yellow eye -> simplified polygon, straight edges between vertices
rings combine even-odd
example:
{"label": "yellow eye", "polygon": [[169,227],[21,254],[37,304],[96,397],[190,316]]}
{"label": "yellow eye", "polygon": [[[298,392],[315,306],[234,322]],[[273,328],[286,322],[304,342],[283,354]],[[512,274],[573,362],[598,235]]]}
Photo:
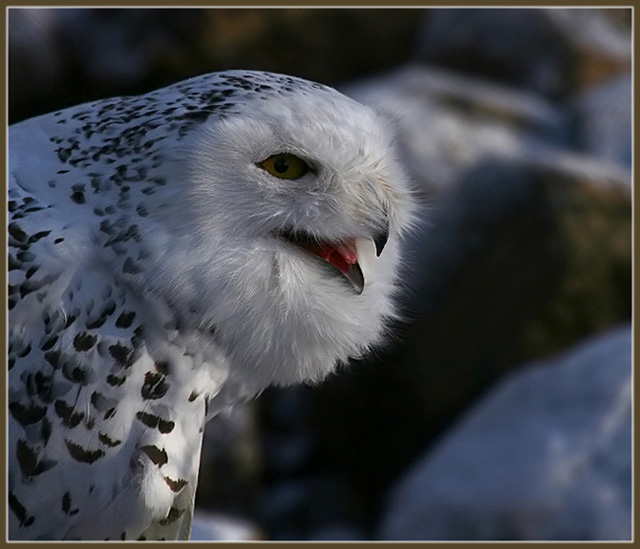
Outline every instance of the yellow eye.
{"label": "yellow eye", "polygon": [[301,159],[289,153],[282,153],[271,156],[259,163],[259,166],[263,168],[273,176],[284,179],[298,179],[310,171],[310,167]]}

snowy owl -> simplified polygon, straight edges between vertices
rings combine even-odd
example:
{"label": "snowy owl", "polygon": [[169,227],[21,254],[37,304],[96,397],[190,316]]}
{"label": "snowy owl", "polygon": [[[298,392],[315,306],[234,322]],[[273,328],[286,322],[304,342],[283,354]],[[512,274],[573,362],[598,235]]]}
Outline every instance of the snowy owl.
{"label": "snowy owl", "polygon": [[24,121],[9,129],[9,462],[9,539],[99,539],[122,540],[187,538],[190,530],[204,425],[213,415],[269,386],[321,380],[339,364],[381,342],[394,308],[400,236],[411,220],[412,202],[405,176],[394,153],[392,131],[383,116],[328,87],[289,76],[250,71],[229,71],[196,77],[144,95],[97,101]]}

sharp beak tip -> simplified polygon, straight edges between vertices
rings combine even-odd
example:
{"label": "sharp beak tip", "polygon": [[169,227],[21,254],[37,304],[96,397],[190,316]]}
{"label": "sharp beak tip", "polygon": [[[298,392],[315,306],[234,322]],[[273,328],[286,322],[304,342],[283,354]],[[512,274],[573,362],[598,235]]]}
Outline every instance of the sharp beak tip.
{"label": "sharp beak tip", "polygon": [[374,241],[376,250],[376,255],[378,258],[381,254],[388,240],[389,232],[388,234],[388,229],[385,228],[385,230],[379,233],[374,237]]}

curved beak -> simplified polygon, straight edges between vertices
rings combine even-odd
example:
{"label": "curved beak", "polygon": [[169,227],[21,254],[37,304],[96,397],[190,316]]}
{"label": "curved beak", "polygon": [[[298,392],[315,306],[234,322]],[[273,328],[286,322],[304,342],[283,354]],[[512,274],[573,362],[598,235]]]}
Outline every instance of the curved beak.
{"label": "curved beak", "polygon": [[373,238],[375,244],[376,252],[376,256],[380,256],[388,240],[389,232],[389,224],[387,218],[385,214],[385,219],[384,226]]}

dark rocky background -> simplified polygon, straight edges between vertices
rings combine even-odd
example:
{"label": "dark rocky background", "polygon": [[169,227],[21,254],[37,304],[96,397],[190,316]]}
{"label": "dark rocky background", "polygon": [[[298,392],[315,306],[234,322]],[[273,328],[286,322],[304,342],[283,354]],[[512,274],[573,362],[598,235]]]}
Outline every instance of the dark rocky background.
{"label": "dark rocky background", "polygon": [[254,402],[213,420],[205,438],[194,539],[629,539],[631,519],[630,402],[631,236],[631,9],[9,9],[9,118],[11,122],[88,100],[115,95],[141,93],[202,72],[238,68],[284,72],[327,83],[365,103],[388,112],[397,120],[399,150],[423,205],[424,225],[408,238],[403,306],[407,320],[396,327],[397,339],[365,360],[351,364],[320,386],[270,390]]}

